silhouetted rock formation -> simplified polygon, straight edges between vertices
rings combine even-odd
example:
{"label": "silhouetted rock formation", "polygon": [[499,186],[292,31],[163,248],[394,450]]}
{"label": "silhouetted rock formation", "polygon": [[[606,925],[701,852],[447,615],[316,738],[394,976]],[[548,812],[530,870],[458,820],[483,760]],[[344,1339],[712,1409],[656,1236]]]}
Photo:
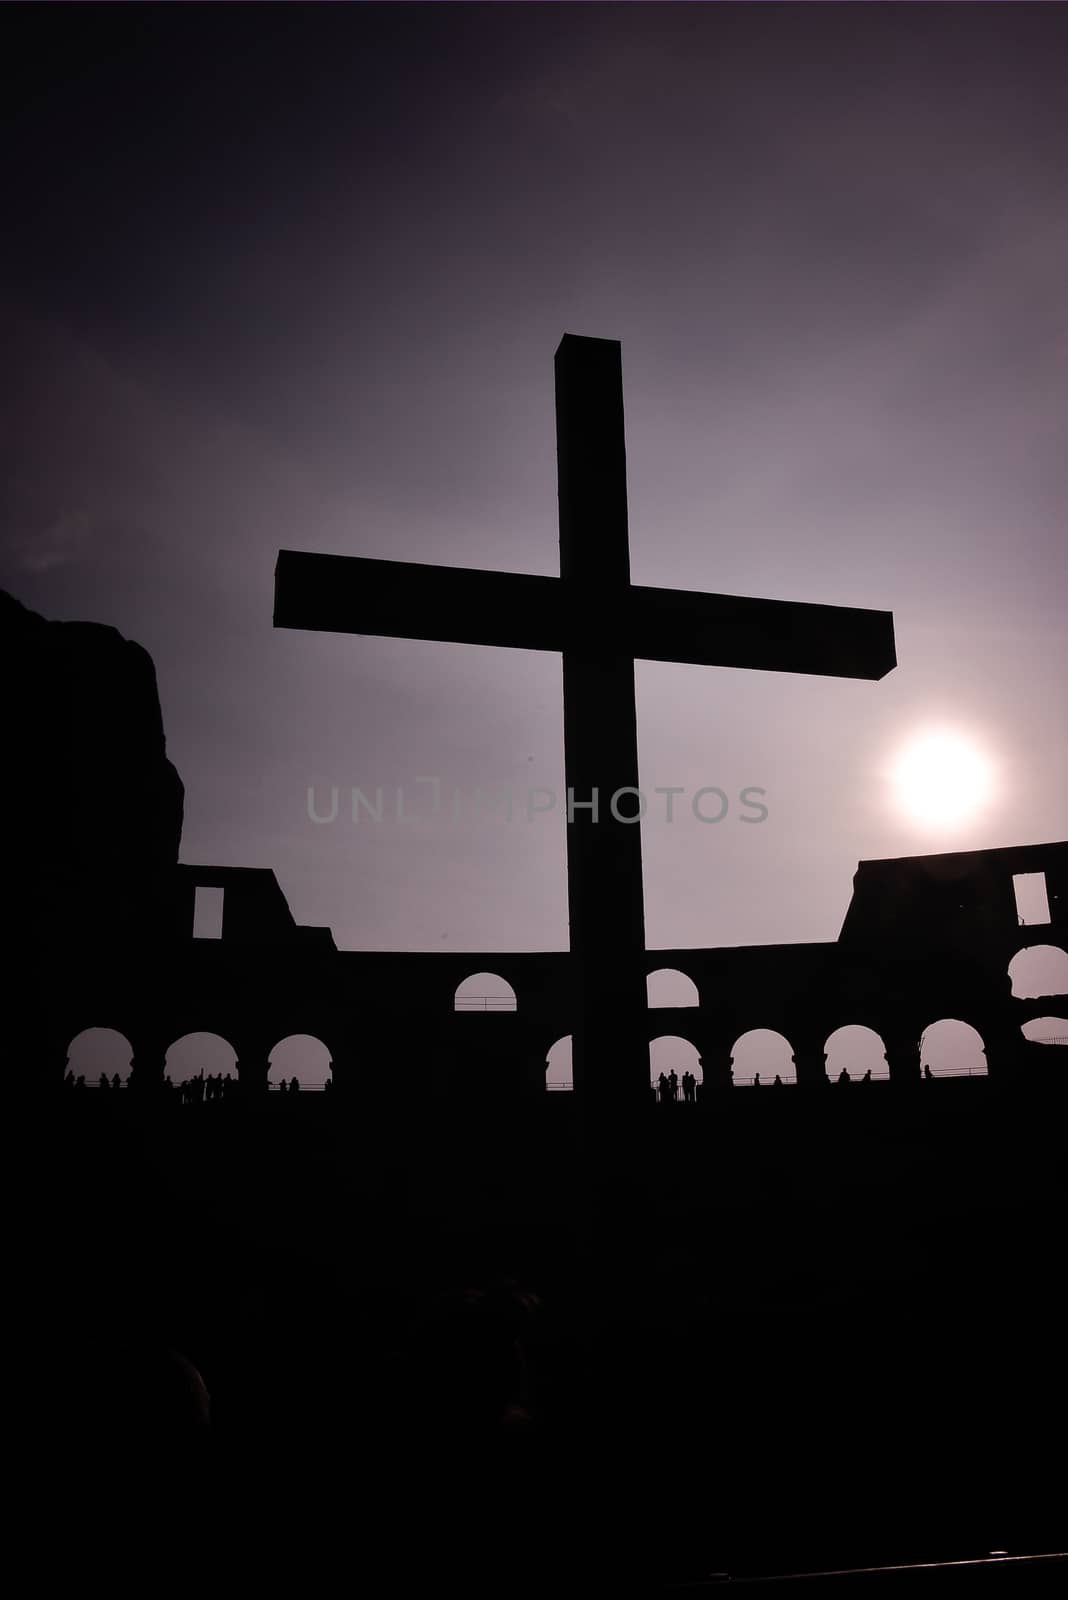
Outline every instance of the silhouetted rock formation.
{"label": "silhouetted rock formation", "polygon": [[167,753],[154,665],[147,651],[111,627],[88,622],[48,621],[0,591],[0,627],[5,681],[11,690],[6,745],[14,760],[10,799],[14,832],[31,890],[27,908],[34,942],[70,944],[74,938],[119,939],[144,925],[144,912],[178,858],[183,816],[183,784]]}
{"label": "silhouetted rock formation", "polygon": [[13,972],[15,1049],[41,1047],[41,1018],[49,1016],[65,986],[63,975],[94,952],[106,951],[115,962],[151,928],[156,927],[178,857],[183,815],[183,784],[167,754],[154,666],[146,650],[110,627],[88,622],[48,621],[0,591],[0,651],[7,693],[8,837],[13,855],[9,926],[17,931],[18,951]]}

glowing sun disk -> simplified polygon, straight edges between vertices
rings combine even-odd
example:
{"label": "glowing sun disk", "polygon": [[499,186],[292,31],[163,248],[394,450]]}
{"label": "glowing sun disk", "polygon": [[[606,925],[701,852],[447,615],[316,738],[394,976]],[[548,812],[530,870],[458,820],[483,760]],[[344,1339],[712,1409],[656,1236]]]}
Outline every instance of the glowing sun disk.
{"label": "glowing sun disk", "polygon": [[991,782],[990,765],[974,745],[960,735],[934,731],[917,739],[901,753],[893,768],[893,779],[899,803],[908,814],[921,823],[932,825],[954,824],[972,816],[989,797]]}

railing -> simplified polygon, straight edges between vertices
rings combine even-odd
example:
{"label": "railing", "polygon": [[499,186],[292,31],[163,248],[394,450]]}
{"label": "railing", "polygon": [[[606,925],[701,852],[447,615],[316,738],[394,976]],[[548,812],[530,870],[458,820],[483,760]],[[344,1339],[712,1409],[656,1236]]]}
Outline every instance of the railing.
{"label": "railing", "polygon": [[[108,1083],[102,1087],[98,1078],[88,1079],[79,1086],[68,1084],[67,1088],[72,1091],[77,1087],[78,1091],[87,1090],[106,1093],[124,1092],[129,1086],[128,1080],[122,1080],[117,1087],[111,1082],[109,1077]],[[281,1085],[268,1083],[267,1088],[270,1093],[321,1092],[327,1089],[329,1085],[326,1081],[318,1083],[302,1083],[298,1091],[289,1090],[287,1079],[286,1089],[282,1089]],[[178,1099],[182,1098],[181,1092],[188,1079],[168,1084],[166,1092]],[[222,1094],[204,1095],[204,1099],[209,1098],[213,1100],[231,1096],[236,1091],[232,1088]],[[236,1087],[240,1081],[236,1075],[231,1075],[227,1081]]]}
{"label": "railing", "polygon": [[[731,1087],[741,1086],[768,1088],[797,1086],[795,1078],[784,1079],[777,1085],[772,1078],[761,1075],[759,1085],[755,1075],[747,1077],[733,1076]],[[987,1067],[941,1069],[932,1073],[932,1077],[922,1081],[934,1081],[947,1078],[989,1077]],[[271,1094],[312,1093],[323,1092],[334,1086],[334,1079],[315,1083],[301,1083],[298,1091],[273,1083],[268,1083],[267,1090]],[[118,1092],[110,1080],[102,1090],[98,1079],[86,1079],[79,1089],[108,1093]],[[573,1080],[560,1081],[547,1081],[545,1087],[548,1092],[574,1092]],[[863,1075],[851,1076],[848,1081],[852,1085],[862,1085],[865,1081],[871,1083],[888,1083],[894,1081],[885,1073],[866,1081]],[[182,1098],[181,1092],[187,1080],[169,1085],[168,1091],[178,1099]],[[1068,1045],[1067,1036],[1034,1042]],[[226,1099],[235,1092],[232,1088],[221,1095],[203,1096],[204,1100]],[[676,1101],[667,1103],[687,1104],[680,1086]],[[836,1075],[828,1075],[825,1081],[833,1086],[840,1082]],[[126,1079],[117,1087],[121,1091],[129,1087]],[[659,1101],[654,1084],[650,1084],[650,1092]],[[236,1086],[239,1080],[232,1075],[229,1082]],[[699,1079],[697,1086],[699,1093],[704,1087]],[[73,1090],[75,1086],[68,1083],[67,1088]],[[196,1103],[201,1103],[201,1097],[197,1097]]]}
{"label": "railing", "polygon": [[[1032,1594],[1054,1593],[1059,1582],[1062,1589],[1068,1553],[1053,1551],[1023,1555],[995,1551],[984,1557],[872,1567],[738,1576],[717,1572],[700,1579],[665,1584],[663,1593],[698,1597],[741,1589],[778,1594],[794,1592],[851,1595],[859,1592],[877,1594],[950,1593],[1013,1593],[1014,1589]],[[998,1583],[995,1574],[1008,1573],[1005,1583]],[[1044,1583],[1047,1575],[1051,1578],[1049,1587]],[[1058,1581],[1056,1571],[1063,1571]]]}
{"label": "railing", "polygon": [[989,1077],[988,1067],[983,1067],[932,1069],[931,1080],[926,1079],[923,1081],[933,1081],[938,1079],[954,1077]]}
{"label": "railing", "polygon": [[456,997],[454,1004],[454,1011],[508,1011],[515,1012],[517,1008],[517,1001],[515,996],[506,997],[482,996]]}

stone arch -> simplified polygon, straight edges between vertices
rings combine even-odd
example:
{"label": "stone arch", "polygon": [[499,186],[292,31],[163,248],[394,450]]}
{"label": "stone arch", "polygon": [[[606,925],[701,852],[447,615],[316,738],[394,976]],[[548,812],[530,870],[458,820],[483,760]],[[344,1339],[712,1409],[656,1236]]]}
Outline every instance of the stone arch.
{"label": "stone arch", "polygon": [[1059,947],[1047,944],[1025,946],[1014,955],[1008,969],[1013,997],[1023,999],[1068,995],[1068,952]]}
{"label": "stone arch", "polygon": [[921,1068],[929,1066],[932,1077],[969,1076],[985,1076],[988,1070],[983,1038],[977,1029],[958,1018],[943,1018],[927,1026],[921,1035],[920,1048]]}
{"label": "stone arch", "polygon": [[130,1074],[133,1048],[128,1038],[121,1031],[108,1027],[91,1026],[82,1030],[71,1039],[68,1045],[65,1071],[76,1077],[83,1076],[88,1087],[98,1086],[102,1074],[107,1076],[110,1084],[117,1072],[121,1083],[126,1084]]}
{"label": "stone arch", "polygon": [[574,1087],[572,1053],[572,1034],[557,1040],[550,1048],[546,1056],[546,1089],[552,1091],[572,1091]]}
{"label": "stone arch", "polygon": [[890,1073],[884,1042],[878,1032],[866,1025],[856,1024],[845,1024],[834,1030],[825,1041],[826,1075],[831,1082],[836,1081],[844,1069],[853,1081],[861,1080],[866,1072],[870,1070],[872,1081],[889,1079]]}
{"label": "stone arch", "polygon": [[[682,1036],[673,1034],[662,1034],[652,1038],[649,1045],[650,1083],[653,1088],[661,1071],[669,1074],[672,1069],[676,1072],[680,1081],[686,1071],[692,1072],[699,1086],[704,1081],[699,1049],[691,1041]],[[679,1097],[681,1101],[682,1091],[680,1086]]]}
{"label": "stone arch", "polygon": [[166,1052],[164,1071],[175,1087],[203,1072],[205,1076],[221,1074],[224,1078],[237,1076],[237,1053],[233,1045],[219,1034],[208,1031],[194,1031],[183,1035],[173,1041]]}
{"label": "stone arch", "polygon": [[331,1054],[325,1043],[315,1035],[304,1033],[291,1033],[280,1039],[271,1049],[268,1060],[268,1088],[275,1088],[284,1080],[287,1085],[295,1077],[302,1090],[319,1090],[324,1088],[331,1075]]}
{"label": "stone arch", "polygon": [[675,1009],[700,1006],[700,996],[697,986],[693,979],[678,969],[664,967],[656,969],[647,975],[647,1004],[650,1009]]}
{"label": "stone arch", "polygon": [[785,1036],[777,1031],[765,1028],[755,1028],[746,1031],[736,1039],[731,1049],[733,1082],[737,1085],[751,1086],[759,1074],[760,1085],[772,1085],[777,1074],[784,1084],[796,1084],[797,1077],[791,1044]]}
{"label": "stone arch", "polygon": [[1030,1020],[1021,1027],[1022,1036],[1029,1041],[1043,1043],[1068,1044],[1068,1017],[1058,1016],[1043,1016]]}
{"label": "stone arch", "polygon": [[471,974],[458,985],[454,993],[453,1009],[457,1012],[487,1011],[500,1012],[517,1011],[517,998],[514,988],[500,975],[487,970]]}

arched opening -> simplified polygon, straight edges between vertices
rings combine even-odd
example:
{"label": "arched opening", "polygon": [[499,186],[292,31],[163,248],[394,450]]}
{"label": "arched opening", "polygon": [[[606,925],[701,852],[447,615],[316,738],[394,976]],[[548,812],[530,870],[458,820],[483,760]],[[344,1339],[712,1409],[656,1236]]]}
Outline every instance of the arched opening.
{"label": "arched opening", "polygon": [[983,1039],[974,1027],[958,1019],[941,1019],[924,1030],[920,1043],[921,1065],[925,1076],[937,1077],[952,1076],[982,1076],[988,1072]]}
{"label": "arched opening", "polygon": [[647,1003],[650,1008],[670,1008],[697,1007],[700,1002],[699,992],[696,985],[690,977],[676,969],[663,968],[651,972],[647,978]]}
{"label": "arched opening", "polygon": [[[652,1039],[649,1047],[650,1069],[650,1083],[659,1100],[676,1100],[681,1103],[693,1098],[693,1093],[687,1094],[683,1082],[684,1075],[691,1074],[699,1086],[703,1080],[699,1051],[690,1041],[679,1036],[663,1035]],[[675,1084],[671,1084],[671,1074],[675,1075]],[[667,1081],[661,1084],[661,1073]]]}
{"label": "arched opening", "polygon": [[833,1082],[839,1081],[843,1071],[847,1073],[851,1081],[888,1080],[890,1075],[883,1042],[877,1032],[865,1026],[852,1024],[840,1027],[830,1034],[825,1044],[826,1068],[827,1077]]}
{"label": "arched opening", "polygon": [[128,1081],[132,1058],[132,1046],[125,1036],[116,1030],[104,1027],[90,1027],[73,1037],[68,1047],[66,1072],[75,1079],[83,1078],[86,1087],[100,1087],[102,1076],[107,1078],[109,1087],[114,1087],[114,1079],[118,1076],[120,1087]]}
{"label": "arched opening", "polygon": [[1017,998],[1035,998],[1068,994],[1068,953],[1056,946],[1042,944],[1023,948],[1013,958],[1008,967],[1012,995]]}
{"label": "arched opening", "polygon": [[1068,1045],[1068,1017],[1045,1016],[1032,1019],[1023,1025],[1021,1031],[1024,1038],[1033,1042],[1057,1045]]}
{"label": "arched opening", "polygon": [[573,1091],[572,1035],[568,1035],[557,1041],[550,1049],[546,1058],[546,1090],[551,1091]]}
{"label": "arched opening", "polygon": [[198,1089],[195,1098],[200,1098],[199,1085],[204,1082],[204,1098],[209,1096],[208,1080],[236,1083],[236,1050],[221,1036],[208,1032],[195,1032],[183,1036],[172,1044],[166,1054],[165,1073],[174,1087],[179,1089],[188,1084]]}
{"label": "arched opening", "polygon": [[454,1011],[491,1011],[496,1012],[517,1011],[517,996],[509,983],[498,975],[490,972],[478,972],[465,979],[456,989],[454,997]]}
{"label": "arched opening", "polygon": [[294,1078],[302,1090],[322,1090],[331,1075],[329,1051],[319,1038],[306,1034],[292,1034],[284,1038],[275,1045],[269,1056],[268,1087],[275,1090],[283,1083],[289,1088]]}
{"label": "arched opening", "polygon": [[746,1032],[736,1040],[732,1049],[732,1077],[735,1085],[749,1086],[774,1085],[777,1077],[781,1084],[796,1084],[796,1069],[791,1045],[783,1035],[773,1030],[758,1028]]}

